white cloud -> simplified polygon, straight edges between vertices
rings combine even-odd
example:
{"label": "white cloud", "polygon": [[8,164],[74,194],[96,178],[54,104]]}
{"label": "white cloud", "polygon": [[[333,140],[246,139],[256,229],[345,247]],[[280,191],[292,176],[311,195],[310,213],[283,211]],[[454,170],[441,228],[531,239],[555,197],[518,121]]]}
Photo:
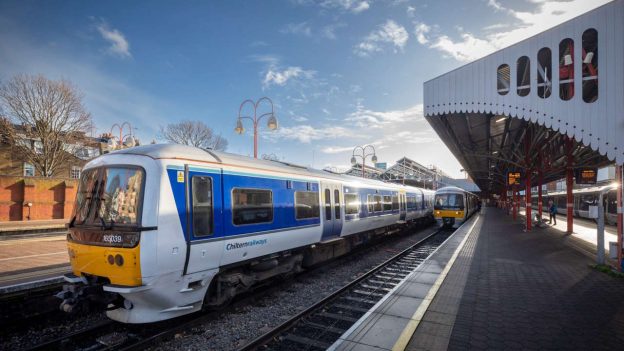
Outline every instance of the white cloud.
{"label": "white cloud", "polygon": [[360,13],[369,9],[370,5],[369,1],[353,0],[324,0],[319,3],[322,7],[330,9],[339,9],[352,12],[353,13]]}
{"label": "white cloud", "polygon": [[372,32],[361,42],[354,48],[355,53],[361,56],[368,56],[373,53],[382,51],[387,44],[391,45],[395,53],[403,50],[409,38],[409,35],[405,28],[392,20],[388,20],[382,25],[380,25],[378,29]]}
{"label": "white cloud", "polygon": [[346,119],[347,121],[354,122],[358,127],[379,128],[389,124],[400,125],[403,123],[411,123],[420,121],[424,121],[423,108],[423,104],[418,104],[404,110],[378,111],[374,111],[369,109],[365,109],[361,104],[358,104],[356,111],[350,114]]}
{"label": "white cloud", "polygon": [[308,22],[303,22],[299,23],[290,23],[280,30],[281,33],[286,34],[302,35],[310,37],[312,35],[312,31],[311,27],[306,23]]}
{"label": "white cloud", "polygon": [[[535,35],[609,2],[611,0],[566,0],[554,1],[530,0],[537,5],[535,11],[519,11],[505,7],[495,0],[489,0],[487,4],[497,12],[504,12],[518,23],[510,25],[511,30],[488,33],[480,37],[460,29],[459,40],[454,40],[448,35],[442,34],[426,43],[429,47],[439,50],[448,56],[462,62],[468,62],[485,56],[493,52]],[[504,23],[489,26],[483,29],[488,30],[507,27]]]}
{"label": "white cloud", "polygon": [[263,134],[266,138],[271,139],[293,140],[303,143],[308,143],[319,140],[328,139],[334,139],[342,137],[346,137],[350,135],[349,131],[345,128],[337,126],[321,127],[319,128],[308,125],[299,125],[291,127],[281,127],[272,132],[264,133]]}
{"label": "white cloud", "polygon": [[104,39],[110,43],[109,52],[123,58],[132,56],[130,52],[130,47],[129,43],[123,34],[118,30],[109,28],[108,23],[102,22],[96,27],[103,39]]}
{"label": "white cloud", "polygon": [[280,71],[277,67],[270,67],[264,76],[263,83],[262,83],[264,88],[268,88],[272,85],[284,86],[289,80],[299,78],[305,78],[312,79],[316,73],[316,72],[312,70],[304,70],[303,68],[296,66],[292,66]]}
{"label": "white cloud", "polygon": [[414,17],[416,13],[416,8],[412,6],[408,6],[406,12],[409,18],[410,17]]}
{"label": "white cloud", "polygon": [[336,30],[342,27],[346,27],[346,24],[342,23],[333,23],[335,24],[331,24],[324,27],[323,28],[321,32],[324,37],[329,39],[334,40],[337,38],[336,34]]}
{"label": "white cloud", "polygon": [[321,150],[322,152],[328,154],[334,154],[341,153],[353,150],[355,146],[348,146],[344,147],[334,146],[329,146],[322,149]]}
{"label": "white cloud", "polygon": [[418,42],[421,44],[426,44],[430,41],[429,40],[426,35],[426,34],[430,32],[431,29],[432,28],[424,23],[416,23],[415,26],[414,33]]}

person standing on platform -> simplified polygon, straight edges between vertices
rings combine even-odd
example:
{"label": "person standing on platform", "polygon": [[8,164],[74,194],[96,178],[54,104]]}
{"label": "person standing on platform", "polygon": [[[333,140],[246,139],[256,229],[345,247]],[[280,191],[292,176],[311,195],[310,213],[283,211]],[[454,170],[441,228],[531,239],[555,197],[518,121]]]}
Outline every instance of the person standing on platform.
{"label": "person standing on platform", "polygon": [[557,209],[556,205],[552,199],[550,200],[549,201],[549,224],[552,224],[553,221],[555,226],[556,224],[556,217]]}

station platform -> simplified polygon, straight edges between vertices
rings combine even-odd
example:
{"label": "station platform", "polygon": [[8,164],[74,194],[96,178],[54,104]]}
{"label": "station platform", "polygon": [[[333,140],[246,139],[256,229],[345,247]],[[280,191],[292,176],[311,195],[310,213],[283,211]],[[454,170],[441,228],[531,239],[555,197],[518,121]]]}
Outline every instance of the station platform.
{"label": "station platform", "polygon": [[525,232],[523,223],[513,220],[501,209],[487,208],[481,215],[474,216],[409,276],[366,314],[332,346],[332,350],[422,350],[495,349],[622,349],[624,345],[624,279],[606,274],[591,268],[594,262],[590,257],[569,244],[569,236],[556,228],[550,227]]}
{"label": "station platform", "polygon": [[66,226],[68,219],[53,219],[51,220],[14,221],[0,222],[0,240],[7,239],[17,235],[18,236],[33,234],[41,235],[47,233],[67,233]]}
{"label": "station platform", "polygon": [[0,240],[0,294],[22,290],[60,282],[63,274],[70,271],[66,242],[66,234],[61,234],[20,238],[13,237],[5,240]]}

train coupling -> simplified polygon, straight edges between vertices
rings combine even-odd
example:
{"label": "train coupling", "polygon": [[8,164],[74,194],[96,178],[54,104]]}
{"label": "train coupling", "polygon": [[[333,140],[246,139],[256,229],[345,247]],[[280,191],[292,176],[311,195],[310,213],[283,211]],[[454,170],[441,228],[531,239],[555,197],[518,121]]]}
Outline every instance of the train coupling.
{"label": "train coupling", "polygon": [[63,290],[54,295],[62,301],[59,307],[61,311],[68,313],[101,309],[102,310],[112,307],[117,308],[123,306],[123,299],[120,295],[103,291],[103,286],[107,283],[100,280],[96,277],[89,278],[85,277],[79,277],[71,273],[64,275],[65,281],[69,283],[63,285]]}

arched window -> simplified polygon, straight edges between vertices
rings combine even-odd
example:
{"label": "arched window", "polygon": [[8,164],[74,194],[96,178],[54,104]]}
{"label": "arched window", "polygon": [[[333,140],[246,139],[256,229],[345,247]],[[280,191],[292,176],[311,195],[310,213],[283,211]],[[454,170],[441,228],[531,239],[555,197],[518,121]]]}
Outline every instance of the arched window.
{"label": "arched window", "polygon": [[574,95],[574,40],[567,38],[560,42],[559,47],[559,82],[560,98],[563,100],[570,100]]}
{"label": "arched window", "polygon": [[503,64],[498,67],[497,72],[497,90],[500,95],[505,95],[509,92],[510,88],[510,68],[508,64]]}
{"label": "arched window", "polygon": [[583,100],[588,103],[596,101],[598,97],[598,46],[597,48],[598,35],[597,30],[590,28],[583,33],[582,40],[582,58],[583,62],[582,66],[583,68],[582,77]]}
{"label": "arched window", "polygon": [[537,57],[538,61],[537,70],[537,86],[538,96],[542,98],[547,98],[551,95],[552,87],[552,58],[551,51],[548,47],[544,47],[538,51],[538,55]]}
{"label": "arched window", "polygon": [[520,96],[527,96],[530,92],[530,59],[526,56],[521,56],[517,61],[517,94]]}

